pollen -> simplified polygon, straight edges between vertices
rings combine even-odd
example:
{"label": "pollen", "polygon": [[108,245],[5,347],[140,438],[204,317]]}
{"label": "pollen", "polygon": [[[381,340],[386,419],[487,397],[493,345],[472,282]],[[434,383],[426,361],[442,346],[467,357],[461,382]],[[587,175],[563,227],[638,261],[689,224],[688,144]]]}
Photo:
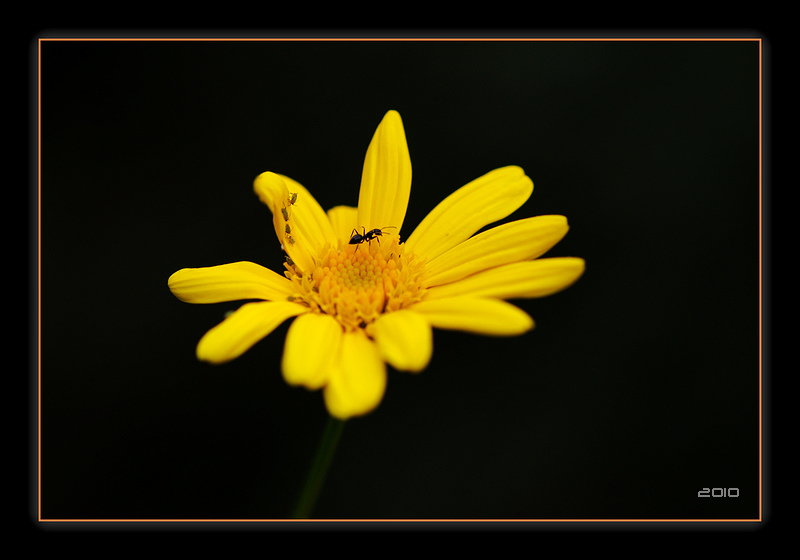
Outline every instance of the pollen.
{"label": "pollen", "polygon": [[397,235],[385,236],[379,241],[375,240],[354,245],[342,242],[336,247],[326,246],[315,261],[315,269],[310,272],[301,271],[289,261],[285,265],[285,274],[294,284],[296,291],[289,299],[308,305],[315,312],[331,315],[348,331],[366,328],[382,314],[399,310],[421,300],[425,290],[422,286],[425,263],[412,252],[406,252]]}

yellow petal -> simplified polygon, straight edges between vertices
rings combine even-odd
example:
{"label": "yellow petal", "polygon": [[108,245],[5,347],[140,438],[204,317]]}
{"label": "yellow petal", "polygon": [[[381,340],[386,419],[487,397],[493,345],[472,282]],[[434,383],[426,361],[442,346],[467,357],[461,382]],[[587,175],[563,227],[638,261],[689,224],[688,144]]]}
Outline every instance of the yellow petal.
{"label": "yellow petal", "polygon": [[320,389],[327,381],[334,358],[338,355],[342,334],[342,326],[329,315],[314,313],[307,313],[294,320],[288,330],[282,362],[282,370],[285,381],[291,385],[302,385],[312,390]]}
{"label": "yellow petal", "polygon": [[364,227],[368,230],[390,226],[398,228],[391,233],[399,233],[406,213],[411,188],[411,163],[403,124],[399,113],[392,111],[387,112],[377,129],[367,151],[363,168],[358,207],[358,228]]}
{"label": "yellow petal", "polygon": [[297,193],[296,200],[289,209],[294,222],[293,226],[299,229],[306,241],[310,243],[316,254],[320,253],[323,246],[327,243],[335,246],[337,239],[327,214],[315,198],[303,185],[288,177],[280,175],[290,193]]}
{"label": "yellow petal", "polygon": [[433,340],[431,326],[422,315],[409,310],[402,310],[395,312],[383,314],[370,326],[369,332],[373,337],[379,348],[384,359],[398,370],[418,372],[424,369],[429,363],[432,353]]}
{"label": "yellow petal", "polygon": [[457,297],[423,301],[413,305],[409,309],[422,314],[431,325],[436,328],[465,331],[484,335],[501,336],[519,335],[533,328],[534,322],[527,313],[512,304],[498,299],[463,296]]}
{"label": "yellow petal", "polygon": [[509,166],[494,170],[460,188],[442,201],[426,216],[406,241],[406,248],[431,260],[467,239],[482,227],[506,217],[520,207],[532,195],[533,183],[524,173],[522,169],[516,166]]}
{"label": "yellow petal", "polygon": [[[295,210],[294,206],[291,202],[292,196],[283,177],[275,173],[266,172],[259,175],[254,182],[254,190],[262,202],[269,208],[273,215],[273,224],[276,235],[284,249],[296,266],[303,270],[313,270],[316,247],[311,241],[307,241],[304,232],[295,222],[294,214]],[[300,202],[300,193],[295,204]]]}
{"label": "yellow petal", "polygon": [[307,312],[308,308],[292,302],[256,302],[245,304],[231,314],[221,323],[206,333],[199,342],[196,351],[198,359],[216,364],[227,362],[239,356],[289,318]]}
{"label": "yellow petal", "polygon": [[254,182],[254,191],[259,198],[270,210],[274,214],[280,212],[280,209],[288,205],[290,201],[289,191],[281,176],[272,172],[264,172],[257,176]]}
{"label": "yellow petal", "polygon": [[190,303],[214,303],[250,299],[272,300],[277,301],[284,300],[294,292],[293,284],[285,277],[252,262],[243,261],[210,267],[181,269],[170,276],[168,283],[169,288],[178,299]]}
{"label": "yellow petal", "polygon": [[328,411],[335,418],[344,419],[368,413],[378,405],[383,397],[386,387],[386,368],[376,345],[366,337],[362,330],[347,332],[343,334],[339,353],[333,367],[323,394]]}
{"label": "yellow petal", "polygon": [[572,257],[558,257],[508,264],[474,274],[461,280],[447,284],[433,287],[426,292],[425,299],[430,300],[466,295],[477,297],[489,297],[505,299],[544,297],[565,289],[579,278],[585,269],[584,259]]}
{"label": "yellow petal", "polygon": [[345,244],[348,244],[352,232],[358,225],[357,217],[358,209],[355,207],[341,205],[328,210],[328,216],[333,228],[334,234],[338,240]]}
{"label": "yellow petal", "polygon": [[561,240],[568,231],[567,219],[563,216],[549,215],[519,220],[498,226],[478,234],[470,238],[427,263],[427,277],[424,283],[426,287],[453,282],[474,273],[508,263],[534,259],[543,254]]}

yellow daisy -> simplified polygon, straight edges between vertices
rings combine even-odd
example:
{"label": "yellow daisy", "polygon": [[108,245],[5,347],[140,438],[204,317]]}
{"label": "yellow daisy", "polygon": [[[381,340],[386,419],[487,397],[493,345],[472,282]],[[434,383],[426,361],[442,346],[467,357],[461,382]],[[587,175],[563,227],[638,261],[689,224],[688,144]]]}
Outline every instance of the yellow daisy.
{"label": "yellow daisy", "polygon": [[213,303],[251,299],[202,337],[197,347],[198,359],[220,364],[239,356],[289,318],[295,317],[287,333],[281,365],[285,382],[313,390],[322,389],[327,410],[334,418],[345,419],[370,412],[381,402],[387,383],[387,363],[399,371],[420,372],[432,358],[432,327],[498,336],[518,335],[533,328],[534,322],[525,312],[504,300],[548,296],[574,283],[584,271],[584,259],[568,257],[538,259],[561,239],[568,230],[566,217],[553,215],[521,219],[475,234],[478,230],[513,213],[530,197],[534,183],[516,165],[496,169],[458,189],[438,204],[403,242],[400,237],[411,187],[411,164],[402,121],[397,111],[389,111],[378,126],[365,158],[357,208],[339,205],[325,212],[307,189],[287,176],[265,171],[254,180],[254,191],[272,212],[275,232],[287,256],[282,275],[250,261],[180,270],[169,277],[168,286],[180,300],[191,303]]}

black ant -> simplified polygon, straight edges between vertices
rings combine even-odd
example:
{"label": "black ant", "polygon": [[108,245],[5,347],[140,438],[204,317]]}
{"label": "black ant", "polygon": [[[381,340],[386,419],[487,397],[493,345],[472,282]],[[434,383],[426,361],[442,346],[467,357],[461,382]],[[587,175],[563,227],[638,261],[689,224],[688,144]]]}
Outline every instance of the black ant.
{"label": "black ant", "polygon": [[362,233],[358,233],[356,229],[352,229],[351,237],[348,243],[357,245],[365,242],[369,242],[385,234],[382,230],[392,228],[397,228],[394,226],[387,226],[383,228],[378,228],[368,231],[362,225]]}

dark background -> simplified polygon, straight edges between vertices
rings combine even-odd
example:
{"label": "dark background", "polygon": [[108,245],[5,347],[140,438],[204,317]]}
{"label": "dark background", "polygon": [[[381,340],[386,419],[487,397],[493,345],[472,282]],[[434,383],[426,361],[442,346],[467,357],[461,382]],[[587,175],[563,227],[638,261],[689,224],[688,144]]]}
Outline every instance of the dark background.
{"label": "dark background", "polygon": [[[167,288],[168,275],[181,268],[250,260],[279,271],[282,258],[269,213],[252,191],[252,179],[267,169],[288,175],[307,186],[324,207],[356,203],[363,157],[372,134],[387,109],[398,109],[404,121],[413,167],[413,185],[404,238],[435,204],[463,184],[499,166],[519,164],[535,182],[533,196],[511,219],[550,213],[567,215],[572,230],[547,256],[585,257],[587,272],[572,288],[546,299],[514,301],[536,320],[536,330],[504,340],[436,330],[431,365],[419,376],[390,371],[387,394],[375,413],[348,422],[315,515],[325,518],[632,519],[750,519],[759,518],[759,47],[759,41],[183,41],[62,41],[47,33],[31,46],[32,57],[41,56],[41,302],[41,511],[43,519],[273,519],[287,516],[327,419],[321,395],[285,385],[278,369],[288,322],[234,362],[215,367],[195,360],[196,341],[238,304],[190,305],[178,301]],[[739,498],[697,498],[704,488],[739,488]]]}

